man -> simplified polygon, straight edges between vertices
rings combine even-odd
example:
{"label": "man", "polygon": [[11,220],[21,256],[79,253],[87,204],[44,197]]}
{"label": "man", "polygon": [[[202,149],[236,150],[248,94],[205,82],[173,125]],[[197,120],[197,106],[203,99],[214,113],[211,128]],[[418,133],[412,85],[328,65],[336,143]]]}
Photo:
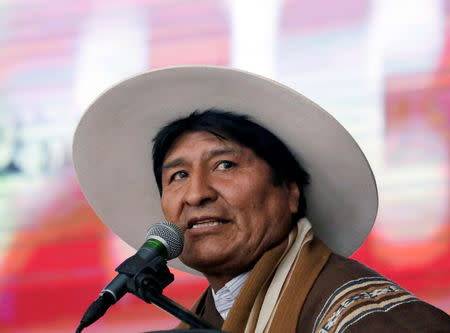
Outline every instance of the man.
{"label": "man", "polygon": [[[156,205],[160,203],[164,218],[178,225],[184,231],[185,247],[175,267],[203,273],[211,285],[194,307],[194,311],[217,327],[230,332],[309,332],[450,331],[450,319],[445,313],[419,300],[405,290],[362,265],[344,257],[356,250],[366,237],[374,221],[377,205],[376,186],[366,159],[348,133],[327,113],[297,93],[272,81],[247,73],[224,68],[195,66],[157,70],[123,82],[102,95],[88,110],[77,129],[74,146],[74,162],[82,189],[96,212],[117,234],[135,247],[142,242],[142,231],[155,217]],[[150,179],[149,162],[144,152],[149,152],[149,134],[157,132],[153,153],[156,183]],[[190,114],[191,110],[211,108],[234,111],[253,115],[254,121],[241,115],[214,110]],[[131,218],[136,229],[126,224]]]}

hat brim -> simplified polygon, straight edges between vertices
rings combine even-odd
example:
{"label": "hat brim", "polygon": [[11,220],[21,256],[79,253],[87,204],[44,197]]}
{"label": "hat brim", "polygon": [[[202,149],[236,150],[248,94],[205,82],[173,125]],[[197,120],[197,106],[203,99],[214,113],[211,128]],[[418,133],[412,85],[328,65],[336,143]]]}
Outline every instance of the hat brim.
{"label": "hat brim", "polygon": [[[73,141],[73,161],[79,183],[88,201],[101,220],[124,241],[135,248],[139,248],[145,240],[146,231],[151,225],[164,219],[160,205],[160,198],[153,172],[151,155],[153,138],[161,127],[171,121],[195,111],[213,108],[249,115],[257,122],[274,133],[287,145],[311,176],[311,182],[305,191],[308,208],[308,218],[311,222],[316,235],[333,251],[344,256],[350,256],[367,237],[374,223],[378,206],[378,198],[375,180],[368,162],[358,145],[348,132],[327,112],[297,92],[272,80],[240,70],[210,66],[182,66],[153,70],[128,79],[114,86],[102,94],[88,109],[78,125]],[[176,259],[168,263],[173,267],[188,272],[199,274]]]}

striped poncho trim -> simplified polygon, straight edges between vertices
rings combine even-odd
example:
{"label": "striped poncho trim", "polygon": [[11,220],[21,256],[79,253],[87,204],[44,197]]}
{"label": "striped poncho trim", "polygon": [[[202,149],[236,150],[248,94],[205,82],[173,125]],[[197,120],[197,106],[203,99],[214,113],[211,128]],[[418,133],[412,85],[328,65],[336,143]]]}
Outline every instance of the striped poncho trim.
{"label": "striped poncho trim", "polygon": [[351,325],[357,322],[369,314],[377,312],[386,312],[398,305],[419,300],[407,291],[391,281],[383,277],[366,277],[347,282],[339,288],[330,296],[316,319],[313,330],[314,333],[339,333],[343,332]]}

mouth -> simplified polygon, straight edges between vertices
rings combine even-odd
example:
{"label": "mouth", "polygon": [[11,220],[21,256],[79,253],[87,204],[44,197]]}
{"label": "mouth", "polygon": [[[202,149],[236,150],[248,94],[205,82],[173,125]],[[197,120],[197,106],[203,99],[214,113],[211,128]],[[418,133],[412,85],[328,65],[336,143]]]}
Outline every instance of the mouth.
{"label": "mouth", "polygon": [[229,223],[229,221],[221,218],[213,217],[203,217],[199,218],[194,218],[189,220],[188,223],[188,228],[186,229],[197,229],[201,228],[210,227],[221,225]]}

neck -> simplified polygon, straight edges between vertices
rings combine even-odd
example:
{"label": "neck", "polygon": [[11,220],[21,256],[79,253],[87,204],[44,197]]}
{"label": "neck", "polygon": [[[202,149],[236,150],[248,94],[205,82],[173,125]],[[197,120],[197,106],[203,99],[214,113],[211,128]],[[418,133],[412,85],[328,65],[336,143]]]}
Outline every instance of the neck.
{"label": "neck", "polygon": [[240,274],[234,275],[207,275],[205,274],[206,277],[211,286],[215,292],[219,291],[220,289],[224,287],[226,283],[230,281],[235,277],[239,275]]}

